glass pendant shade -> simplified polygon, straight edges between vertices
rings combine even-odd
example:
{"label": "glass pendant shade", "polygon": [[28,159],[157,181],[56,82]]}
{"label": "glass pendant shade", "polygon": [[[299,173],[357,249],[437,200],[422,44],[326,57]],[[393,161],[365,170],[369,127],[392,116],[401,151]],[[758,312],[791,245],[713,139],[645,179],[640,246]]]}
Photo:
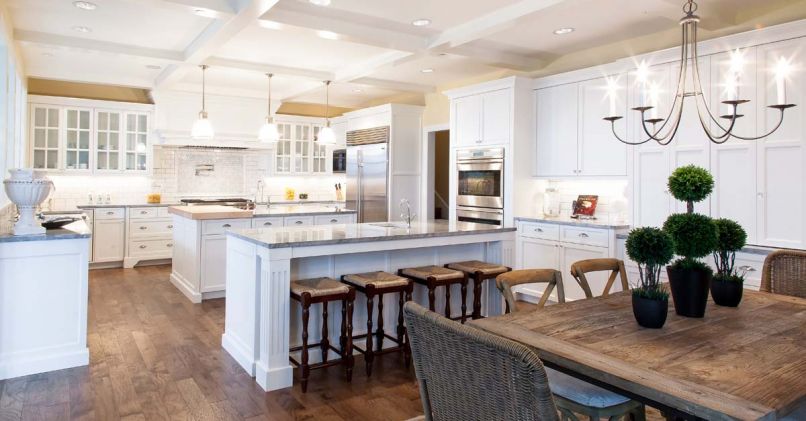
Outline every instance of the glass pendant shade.
{"label": "glass pendant shade", "polygon": [[319,144],[327,145],[331,145],[335,144],[335,134],[332,128],[328,126],[326,126],[319,131],[317,140]]}
{"label": "glass pendant shade", "polygon": [[271,118],[266,118],[266,120],[259,130],[259,139],[261,142],[268,143],[277,142],[279,139],[279,133],[278,128]]}
{"label": "glass pendant shade", "polygon": [[206,112],[201,112],[199,115],[199,119],[194,122],[191,132],[191,138],[199,140],[209,140],[213,139],[214,135],[214,131]]}

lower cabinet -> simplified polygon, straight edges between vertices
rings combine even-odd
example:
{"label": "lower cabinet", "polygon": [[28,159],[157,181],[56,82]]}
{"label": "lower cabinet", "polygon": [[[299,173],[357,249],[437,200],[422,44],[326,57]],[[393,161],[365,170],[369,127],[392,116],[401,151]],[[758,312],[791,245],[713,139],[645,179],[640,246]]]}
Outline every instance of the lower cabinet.
{"label": "lower cabinet", "polygon": [[104,218],[100,218],[96,214],[93,224],[93,262],[97,263],[122,261],[125,254],[125,219],[121,218],[116,218],[110,219]]}
{"label": "lower cabinet", "polygon": [[226,277],[226,236],[222,234],[204,236],[201,245],[201,279],[200,292],[203,293],[224,290]]}

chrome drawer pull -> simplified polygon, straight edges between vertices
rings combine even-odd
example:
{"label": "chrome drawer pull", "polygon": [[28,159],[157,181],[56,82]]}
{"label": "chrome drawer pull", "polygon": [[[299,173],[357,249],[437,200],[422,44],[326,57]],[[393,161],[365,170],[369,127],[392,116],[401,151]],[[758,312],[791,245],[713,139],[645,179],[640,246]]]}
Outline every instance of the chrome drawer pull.
{"label": "chrome drawer pull", "polygon": [[589,235],[585,233],[581,233],[580,232],[579,237],[584,238],[588,238],[589,236]]}
{"label": "chrome drawer pull", "polygon": [[303,221],[296,221],[295,224],[299,225],[303,224]]}
{"label": "chrome drawer pull", "polygon": [[140,226],[139,229],[141,230],[145,230],[148,228],[145,226]]}
{"label": "chrome drawer pull", "polygon": [[262,225],[267,226],[269,226],[274,225],[270,222],[266,222]]}
{"label": "chrome drawer pull", "polygon": [[168,243],[167,246],[168,247],[170,248],[174,245],[172,243]]}
{"label": "chrome drawer pull", "polygon": [[149,214],[147,213],[149,212],[144,210],[139,213],[142,215]]}
{"label": "chrome drawer pull", "polygon": [[140,249],[144,249],[148,247],[145,245],[140,245],[139,247]]}
{"label": "chrome drawer pull", "polygon": [[535,230],[533,231],[537,232],[541,232],[541,233],[543,232],[542,228],[535,228]]}
{"label": "chrome drawer pull", "polygon": [[336,219],[331,219],[330,223],[331,222],[332,223],[336,223],[339,221]]}
{"label": "chrome drawer pull", "polygon": [[223,224],[222,227],[224,228],[228,228],[232,226],[229,224]]}
{"label": "chrome drawer pull", "polygon": [[167,227],[168,229],[172,229],[173,227],[173,225],[168,225]]}
{"label": "chrome drawer pull", "polygon": [[754,272],[757,270],[751,266],[747,265],[745,265],[740,267],[739,268],[739,269],[747,272]]}
{"label": "chrome drawer pull", "polygon": [[116,213],[112,211],[109,211],[105,213],[108,215],[113,215]]}

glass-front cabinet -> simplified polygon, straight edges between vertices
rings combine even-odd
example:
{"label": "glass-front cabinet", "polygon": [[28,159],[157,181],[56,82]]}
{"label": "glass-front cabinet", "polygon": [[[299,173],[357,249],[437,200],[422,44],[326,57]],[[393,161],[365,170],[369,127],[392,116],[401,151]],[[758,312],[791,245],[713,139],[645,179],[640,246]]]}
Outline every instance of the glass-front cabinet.
{"label": "glass-front cabinet", "polygon": [[318,174],[323,173],[327,173],[327,146],[319,143],[318,140],[319,133],[324,126],[314,125],[313,130],[312,155],[313,165],[312,172]]}
{"label": "glass-front cabinet", "polygon": [[294,121],[296,122],[277,122],[280,135],[279,140],[275,146],[275,173],[286,174],[324,174],[328,172],[328,165],[329,159],[327,146],[318,144],[316,140],[319,132],[324,126],[314,123]]}
{"label": "glass-front cabinet", "polygon": [[292,132],[292,124],[288,123],[277,123],[279,136],[275,151],[276,161],[275,171],[278,173],[291,173],[291,164],[292,154],[291,150]]}
{"label": "glass-front cabinet", "polygon": [[37,169],[66,172],[141,173],[149,169],[149,133],[150,105],[136,104],[69,98],[46,97],[33,95],[29,97],[30,111],[30,124],[29,137],[31,166]]}

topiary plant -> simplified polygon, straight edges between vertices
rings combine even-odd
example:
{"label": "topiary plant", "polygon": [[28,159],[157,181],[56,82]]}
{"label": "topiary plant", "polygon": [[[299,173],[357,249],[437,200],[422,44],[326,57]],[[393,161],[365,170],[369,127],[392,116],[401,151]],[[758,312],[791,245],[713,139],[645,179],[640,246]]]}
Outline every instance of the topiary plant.
{"label": "topiary plant", "polygon": [[668,217],[663,226],[663,230],[670,235],[674,243],[675,253],[683,258],[675,262],[674,266],[681,269],[697,269],[710,271],[710,267],[695,259],[707,256],[716,249],[718,240],[717,228],[712,219],[704,215],[692,213],[673,214]]}
{"label": "topiary plant", "polygon": [[632,290],[634,295],[656,300],[668,300],[668,294],[662,287],[660,281],[660,270],[672,259],[674,252],[674,243],[671,237],[660,229],[648,227],[634,229],[630,232],[626,241],[626,247],[627,255],[639,265],[640,285]]}
{"label": "topiary plant", "polygon": [[688,165],[676,169],[671,175],[668,180],[668,188],[673,197],[687,203],[687,213],[693,213],[694,202],[698,202],[704,200],[713,191],[714,183],[713,178],[709,172],[703,168],[692,165]]}
{"label": "topiary plant", "polygon": [[736,273],[734,268],[735,260],[735,252],[741,250],[746,243],[747,235],[744,229],[737,222],[724,218],[713,220],[717,230],[717,244],[713,253],[714,261],[718,272],[717,276],[725,280],[730,280],[738,282],[743,282],[745,275]]}

